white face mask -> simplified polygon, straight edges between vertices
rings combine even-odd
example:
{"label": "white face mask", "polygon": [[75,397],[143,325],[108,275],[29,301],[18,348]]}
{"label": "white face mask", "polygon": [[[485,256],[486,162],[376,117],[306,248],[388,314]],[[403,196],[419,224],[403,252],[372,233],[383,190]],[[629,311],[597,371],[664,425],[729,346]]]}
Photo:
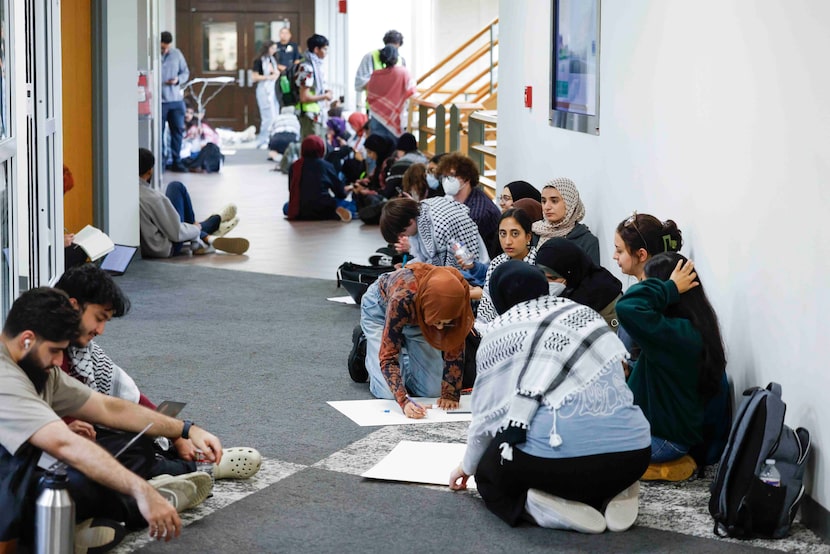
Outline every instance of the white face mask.
{"label": "white face mask", "polygon": [[440,184],[438,178],[431,174],[427,174],[426,178],[428,186],[431,190],[436,190]]}
{"label": "white face mask", "polygon": [[564,292],[566,288],[565,284],[558,282],[549,282],[549,296],[559,296],[563,292]]}
{"label": "white face mask", "polygon": [[454,197],[460,190],[460,183],[457,177],[453,176],[448,176],[443,178],[442,184],[446,195]]}

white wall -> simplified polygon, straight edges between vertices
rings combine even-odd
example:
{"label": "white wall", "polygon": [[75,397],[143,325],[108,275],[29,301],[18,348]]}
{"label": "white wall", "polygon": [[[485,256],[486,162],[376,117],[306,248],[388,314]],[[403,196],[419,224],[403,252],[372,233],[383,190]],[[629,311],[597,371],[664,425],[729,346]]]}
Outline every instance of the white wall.
{"label": "white wall", "polygon": [[[620,274],[611,258],[614,227],[634,210],[676,220],[684,233],[684,252],[692,256],[718,313],[729,356],[728,370],[738,391],[773,380],[782,383],[789,426],[804,426],[812,432],[815,448],[807,479],[809,494],[826,508],[830,507],[830,404],[824,400],[830,385],[822,339],[830,334],[830,293],[823,285],[830,274],[830,229],[825,222],[830,204],[830,102],[830,72],[826,71],[830,40],[830,4],[819,0],[785,3],[775,0],[755,0],[751,2],[636,0],[602,2],[600,133],[599,137],[549,127],[548,120],[551,29],[550,0],[500,1],[501,45],[512,61],[501,68],[499,92],[498,181],[500,185],[523,178],[540,187],[552,177],[569,176],[577,183],[587,209],[586,223],[600,239],[603,264]],[[522,108],[523,86],[533,85],[534,109]]]}

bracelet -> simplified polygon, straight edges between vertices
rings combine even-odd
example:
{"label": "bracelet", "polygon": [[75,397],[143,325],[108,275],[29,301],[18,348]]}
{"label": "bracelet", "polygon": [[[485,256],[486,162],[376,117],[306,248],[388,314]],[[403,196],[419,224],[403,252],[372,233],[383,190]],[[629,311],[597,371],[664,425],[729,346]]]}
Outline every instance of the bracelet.
{"label": "bracelet", "polygon": [[189,439],[190,430],[193,424],[194,423],[190,420],[184,420],[184,423],[181,435],[181,438],[185,439]]}

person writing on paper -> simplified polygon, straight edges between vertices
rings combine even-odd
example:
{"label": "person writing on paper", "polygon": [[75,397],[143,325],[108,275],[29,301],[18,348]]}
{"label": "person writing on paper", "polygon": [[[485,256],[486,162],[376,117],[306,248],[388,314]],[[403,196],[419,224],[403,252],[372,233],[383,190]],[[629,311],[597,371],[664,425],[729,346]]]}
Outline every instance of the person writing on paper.
{"label": "person writing on paper", "polygon": [[[23,293],[11,306],[0,336],[0,494],[0,551],[13,551],[19,542],[30,546],[34,533],[34,518],[39,478],[43,473],[37,464],[44,452],[68,465],[68,489],[74,501],[76,518],[92,532],[76,534],[76,546],[86,549],[110,547],[124,536],[116,530],[121,520],[132,530],[149,526],[150,537],[168,540],[180,534],[182,525],[178,512],[201,500],[195,484],[182,477],[165,479],[152,484],[126,468],[106,450],[71,431],[60,417],[67,415],[135,434],[151,425],[149,433],[154,436],[189,438],[212,461],[220,463],[223,448],[217,437],[191,423],[174,419],[127,401],[97,393],[59,370],[63,352],[78,333],[81,317],[64,292],[42,286]],[[104,526],[98,518],[113,518],[108,529],[95,529]],[[83,544],[84,540],[97,541],[93,544]]]}
{"label": "person writing on paper", "polygon": [[370,391],[377,398],[396,400],[407,417],[417,419],[427,416],[425,408],[412,401],[407,393],[422,397],[438,397],[437,406],[444,409],[456,409],[459,404],[465,339],[473,324],[469,286],[458,270],[447,267],[437,267],[423,263],[408,263],[405,268],[383,275],[368,288],[361,301],[361,327],[366,337],[366,367],[370,380]]}
{"label": "person writing on paper", "polygon": [[513,527],[526,517],[543,527],[595,533],[626,530],[637,520],[639,479],[649,464],[651,428],[626,385],[621,361],[627,356],[626,349],[600,315],[590,308],[549,294],[547,279],[538,267],[513,259],[495,268],[490,281],[491,298],[499,315],[488,325],[477,353],[477,377],[471,400],[472,416],[464,459],[450,475],[449,488],[463,490],[472,474],[487,508]]}
{"label": "person writing on paper", "polygon": [[[104,333],[108,320],[124,316],[130,310],[130,301],[108,273],[92,263],[66,270],[54,287],[69,295],[71,304],[79,311],[81,318],[78,335],[64,353],[62,370],[95,391],[127,400],[155,410],[157,406],[142,393],[131,376],[113,361],[94,339]],[[141,437],[119,459],[124,460],[130,457],[139,457],[148,467],[141,475],[148,478],[162,475],[181,475],[196,471],[195,459],[197,452],[192,440],[180,437],[164,445],[146,435]],[[257,473],[261,464],[261,455],[254,448],[235,447],[223,450],[223,462],[212,469],[213,479],[245,479]],[[97,427],[79,419],[65,418],[70,429],[77,434],[95,441],[110,450],[106,445],[117,441],[119,446],[132,436]]]}

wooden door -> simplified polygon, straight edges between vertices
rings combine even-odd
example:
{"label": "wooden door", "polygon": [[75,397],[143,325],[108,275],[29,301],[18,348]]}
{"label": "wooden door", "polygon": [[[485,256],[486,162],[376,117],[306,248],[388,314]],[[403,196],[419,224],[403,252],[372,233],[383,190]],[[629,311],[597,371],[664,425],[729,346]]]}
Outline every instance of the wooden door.
{"label": "wooden door", "polygon": [[[268,40],[279,41],[279,30],[287,24],[294,35],[299,34],[300,13],[272,12],[235,13],[221,12],[203,12],[193,14],[189,31],[190,41],[188,50],[192,53],[192,58],[188,59],[192,78],[232,77],[235,81],[218,92],[205,107],[205,120],[214,127],[228,127],[239,131],[253,124],[259,129],[260,119],[255,94],[255,85],[251,78],[252,67],[263,43]],[[202,97],[207,98],[215,89],[211,90],[210,84]],[[298,42],[295,36],[292,41]]]}

